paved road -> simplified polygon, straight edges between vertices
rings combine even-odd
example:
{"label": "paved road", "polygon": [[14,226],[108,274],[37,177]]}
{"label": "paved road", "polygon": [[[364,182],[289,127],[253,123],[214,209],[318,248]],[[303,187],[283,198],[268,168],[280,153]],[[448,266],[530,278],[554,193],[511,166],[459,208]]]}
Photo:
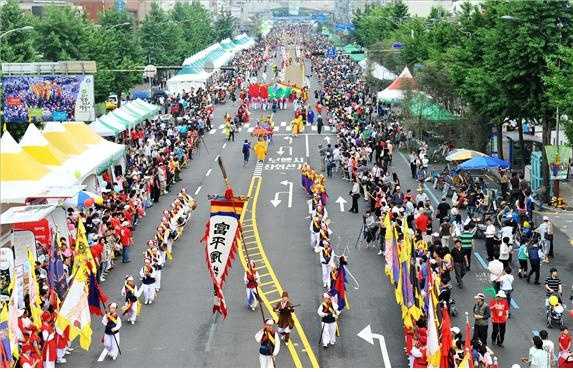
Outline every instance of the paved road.
{"label": "paved road", "polygon": [[[305,134],[288,141],[288,124],[292,119],[292,110],[278,111],[274,118],[278,129],[263,168],[257,211],[258,230],[268,258],[283,288],[289,292],[294,302],[302,304],[297,309],[297,315],[321,367],[379,367],[383,365],[379,348],[368,344],[355,335],[369,323],[374,332],[385,334],[392,367],[405,367],[401,321],[398,307],[394,301],[393,290],[383,272],[383,258],[372,248],[366,248],[362,241],[355,247],[362,222],[360,217],[347,212],[349,204],[344,204],[344,212],[335,202],[339,196],[349,201],[350,184],[339,177],[327,180],[327,189],[330,196],[329,212],[331,216],[336,253],[349,255],[349,268],[359,283],[358,290],[349,285],[350,311],[346,312],[340,322],[341,336],[336,346],[327,350],[318,347],[321,327],[316,312],[322,293],[319,262],[309,245],[306,195],[300,186],[299,163],[306,159],[315,167],[320,167],[317,145],[336,140],[331,131],[318,135],[313,127],[305,127]],[[164,269],[161,294],[155,304],[143,307],[142,314],[136,325],[124,325],[121,334],[122,355],[117,361],[95,362],[101,350],[100,337],[103,331],[98,318],[94,318],[94,335],[90,352],[76,351],[69,357],[67,366],[78,367],[258,367],[258,347],[253,338],[261,323],[260,312],[253,313],[244,306],[243,267],[236,261],[226,282],[224,291],[230,314],[226,320],[214,319],[211,313],[212,288],[204,263],[204,246],[200,241],[209,214],[207,194],[223,192],[223,184],[215,159],[222,156],[236,192],[246,194],[252,177],[254,161],[242,168],[241,142],[250,137],[249,128],[243,128],[237,135],[236,142],[226,142],[220,126],[225,112],[234,112],[237,108],[226,105],[216,108],[214,130],[210,133],[189,168],[182,173],[183,181],[173,189],[184,187],[198,200],[199,205],[184,236],[177,242],[174,261]],[[503,366],[509,366],[527,353],[531,329],[543,327],[542,289],[516,279],[515,299],[520,309],[514,309],[508,330],[505,350],[494,347]],[[132,264],[118,264],[104,285],[106,293],[115,301],[122,303],[120,291],[125,273],[135,274],[139,270],[146,241],[151,237],[162,210],[171,203],[171,195],[166,195],[148,214],[136,230]],[[453,322],[463,329],[463,312],[471,310],[473,295],[487,285],[483,270],[474,258],[473,270],[465,277],[466,287],[462,290],[453,289],[461,315]],[[566,238],[559,232],[556,237],[557,266],[568,284],[572,282],[573,256]],[[416,189],[404,158],[396,154],[393,166],[407,187]],[[284,347],[276,361],[279,367],[293,367],[294,363],[288,350]],[[287,194],[288,184],[281,181],[293,182],[292,204],[290,208]],[[271,203],[277,193],[281,203],[275,208]],[[546,264],[542,269],[542,276],[548,271]],[[360,212],[364,211],[365,203],[361,201]],[[483,257],[483,246],[476,251]],[[253,112],[253,119],[259,116],[259,112]]]}

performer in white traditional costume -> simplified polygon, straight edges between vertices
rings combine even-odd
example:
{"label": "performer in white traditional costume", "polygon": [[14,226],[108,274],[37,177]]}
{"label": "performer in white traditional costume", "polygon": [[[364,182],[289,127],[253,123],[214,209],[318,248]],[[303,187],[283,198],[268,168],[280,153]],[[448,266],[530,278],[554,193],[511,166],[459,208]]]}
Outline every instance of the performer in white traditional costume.
{"label": "performer in white traditional costume", "polygon": [[322,327],[321,334],[321,341],[324,348],[326,348],[330,345],[334,345],[336,341],[336,337],[337,319],[339,313],[334,306],[329,295],[326,292],[323,296],[323,301],[319,307],[317,311],[318,314],[321,318],[321,323]]}
{"label": "performer in white traditional costume", "polygon": [[134,325],[136,319],[140,312],[140,304],[138,298],[141,294],[141,289],[138,288],[133,277],[131,276],[127,276],[123,287],[121,291],[122,296],[124,296],[126,302],[122,309],[123,315],[126,317],[127,321]]}
{"label": "performer in white traditional costume", "polygon": [[246,285],[246,303],[254,312],[258,303],[258,297],[257,288],[260,283],[260,277],[257,271],[256,267],[255,262],[251,260],[248,265],[248,269],[245,273],[244,277],[244,281]]}
{"label": "performer in white traditional costume", "polygon": [[330,245],[330,242],[326,239],[320,241],[315,248],[315,252],[319,254],[322,271],[322,280],[324,288],[330,289],[330,272],[333,265],[333,260],[332,260],[334,253]]}
{"label": "performer in white traditional costume", "polygon": [[150,304],[154,302],[156,290],[155,285],[156,278],[155,280],[155,271],[149,259],[144,259],[144,265],[140,271],[140,277],[142,281],[142,289],[144,297],[144,304]]}
{"label": "performer in white traditional costume", "polygon": [[116,359],[119,353],[120,336],[119,331],[122,325],[121,320],[117,313],[117,304],[112,302],[109,306],[109,309],[105,316],[102,318],[102,322],[105,327],[103,340],[104,344],[104,348],[98,359],[98,363],[102,361],[109,355],[114,361]]}
{"label": "performer in white traditional costume", "polygon": [[280,338],[278,333],[273,328],[274,321],[271,319],[267,319],[262,329],[256,333],[255,340],[260,344],[259,353],[260,368],[275,368],[275,361],[274,359],[278,354],[280,350]]}
{"label": "performer in white traditional costume", "polygon": [[315,248],[318,243],[321,227],[321,216],[319,215],[315,215],[311,220],[309,228],[310,232],[310,244],[312,249],[316,249]]}

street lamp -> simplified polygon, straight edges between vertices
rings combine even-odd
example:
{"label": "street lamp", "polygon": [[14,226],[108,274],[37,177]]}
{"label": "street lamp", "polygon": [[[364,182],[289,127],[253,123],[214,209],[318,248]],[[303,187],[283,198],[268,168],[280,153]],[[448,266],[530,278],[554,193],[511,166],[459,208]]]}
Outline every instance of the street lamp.
{"label": "street lamp", "polygon": [[500,19],[508,21],[519,21],[520,19],[516,17],[509,15],[502,15],[504,16],[500,16]]}
{"label": "street lamp", "polygon": [[0,34],[0,39],[1,39],[5,36],[9,35],[9,34],[21,31],[28,31],[33,30],[33,26],[25,26],[21,27],[6,31],[4,33]]}
{"label": "street lamp", "polygon": [[123,23],[114,25],[106,29],[110,30],[120,27],[131,25],[131,23],[129,22],[125,22]]}

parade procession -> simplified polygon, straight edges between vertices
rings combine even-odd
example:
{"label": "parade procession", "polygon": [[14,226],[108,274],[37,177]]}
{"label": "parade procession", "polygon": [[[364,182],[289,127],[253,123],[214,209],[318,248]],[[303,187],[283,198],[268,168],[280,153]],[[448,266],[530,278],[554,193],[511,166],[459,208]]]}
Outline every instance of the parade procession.
{"label": "parade procession", "polygon": [[0,365],[4,368],[242,368],[573,368],[573,271],[573,6],[570,0],[424,0],[361,1],[316,0],[166,1],[0,0]]}

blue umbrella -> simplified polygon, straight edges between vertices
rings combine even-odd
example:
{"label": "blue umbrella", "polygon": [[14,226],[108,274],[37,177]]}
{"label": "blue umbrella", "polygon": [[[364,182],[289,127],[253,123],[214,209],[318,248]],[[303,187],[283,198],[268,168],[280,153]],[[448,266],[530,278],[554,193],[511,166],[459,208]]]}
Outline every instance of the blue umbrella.
{"label": "blue umbrella", "polygon": [[494,168],[509,168],[510,166],[508,162],[499,158],[485,155],[487,156],[481,156],[475,157],[460,164],[456,169],[457,171],[474,170],[478,170]]}

